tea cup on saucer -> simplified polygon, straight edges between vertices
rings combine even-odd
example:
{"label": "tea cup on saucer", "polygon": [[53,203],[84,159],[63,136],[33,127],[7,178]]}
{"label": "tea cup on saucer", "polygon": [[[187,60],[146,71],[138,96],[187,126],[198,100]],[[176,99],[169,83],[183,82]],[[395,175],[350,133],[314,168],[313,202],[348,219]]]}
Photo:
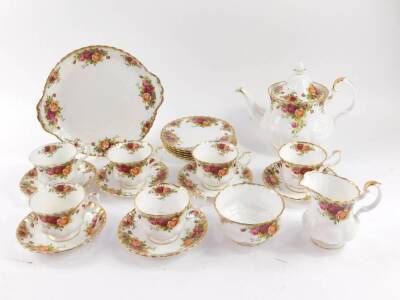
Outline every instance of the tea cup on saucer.
{"label": "tea cup on saucer", "polygon": [[58,242],[69,240],[79,233],[83,222],[83,212],[78,208],[85,198],[85,191],[83,187],[77,184],[73,184],[61,183],[62,184],[48,185],[42,189],[41,189],[30,198],[29,205],[35,215],[37,216],[38,222],[41,227],[42,232],[48,236],[51,239]]}
{"label": "tea cup on saucer", "polygon": [[187,212],[191,206],[190,197],[187,190],[184,188],[173,184],[163,183],[161,184],[145,188],[134,198],[135,208],[138,215],[138,223],[151,241],[157,244],[167,244],[173,242],[177,238],[184,227],[184,222]]}
{"label": "tea cup on saucer", "polygon": [[307,142],[291,142],[281,146],[281,147],[278,151],[278,155],[283,163],[282,174],[287,188],[291,191],[301,193],[307,191],[300,183],[305,173],[311,171],[331,167],[339,163],[341,158],[341,151],[339,150],[332,151],[332,152],[329,156],[327,152],[324,148],[318,145]]}
{"label": "tea cup on saucer", "polygon": [[249,183],[239,183],[241,184],[231,185],[222,190],[217,196],[214,205],[216,210],[219,215],[223,230],[226,236],[235,242],[241,245],[250,246],[261,244],[277,234],[279,227],[279,219],[284,210],[285,206],[283,199],[275,192],[262,185]]}
{"label": "tea cup on saucer", "polygon": [[205,188],[212,190],[220,190],[229,184],[236,170],[238,161],[242,165],[246,166],[251,161],[250,152],[244,152],[240,154],[237,146],[224,142],[203,142],[195,147],[192,152],[195,161],[197,166],[196,173]]}
{"label": "tea cup on saucer", "polygon": [[39,147],[32,151],[29,157],[30,162],[34,165],[37,171],[37,175],[38,181],[44,184],[55,184],[67,182],[70,182],[77,176],[83,162],[83,160],[77,160],[76,158],[78,151],[74,145],[64,142],[57,143],[52,143]]}
{"label": "tea cup on saucer", "polygon": [[117,179],[121,184],[122,187],[129,188],[135,188],[143,186],[145,184],[148,172],[147,167],[150,158],[153,152],[153,148],[149,143],[142,141],[130,141],[128,142],[120,143],[113,146],[107,151],[106,156],[113,166],[115,171],[115,175]]}

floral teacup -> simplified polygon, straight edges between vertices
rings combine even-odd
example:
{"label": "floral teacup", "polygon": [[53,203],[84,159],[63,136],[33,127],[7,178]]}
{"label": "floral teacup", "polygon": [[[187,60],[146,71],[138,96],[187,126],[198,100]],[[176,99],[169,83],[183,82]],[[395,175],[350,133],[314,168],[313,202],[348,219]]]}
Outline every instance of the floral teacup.
{"label": "floral teacup", "polygon": [[197,166],[196,173],[203,185],[208,189],[215,190],[219,190],[225,187],[231,180],[236,170],[237,162],[245,166],[251,161],[250,152],[244,152],[240,155],[237,146],[224,142],[203,142],[195,147],[192,152],[194,158]]}
{"label": "floral teacup", "polygon": [[[325,149],[318,145],[306,142],[292,142],[285,144],[279,149],[278,154],[282,161],[283,162],[282,171],[283,178],[288,189],[292,190],[294,192],[305,192],[306,190],[300,183],[303,177],[306,172],[312,171],[333,166],[340,162],[341,155],[341,151],[337,150],[333,151],[328,157],[327,151]],[[333,162],[329,163],[330,159]]]}
{"label": "floral teacup", "polygon": [[[51,239],[55,241],[66,241],[76,236],[80,231],[83,220],[83,212],[79,208],[80,205],[85,198],[85,191],[82,186],[75,184],[57,184],[53,185],[49,185],[35,193],[30,199],[29,203],[30,207],[37,217],[43,233],[47,235]],[[93,197],[94,193],[90,195]]]}
{"label": "floral teacup", "polygon": [[279,219],[285,207],[283,199],[275,192],[262,185],[247,183],[241,183],[234,185],[228,186],[218,194],[214,203],[216,211],[219,214],[223,230],[227,237],[239,244],[244,245],[251,246],[260,244],[272,237],[279,231]]}
{"label": "floral teacup", "polygon": [[190,206],[190,196],[185,188],[171,184],[165,183],[145,188],[135,197],[135,208],[138,215],[138,222],[149,239],[155,243],[160,244],[166,244],[174,241],[179,235],[183,228],[186,214]]}
{"label": "floral teacup", "polygon": [[143,186],[145,184],[148,171],[147,167],[149,159],[153,152],[153,148],[149,143],[141,141],[132,141],[128,142],[120,143],[111,147],[106,154],[109,161],[113,164],[116,178],[120,181],[121,185],[126,188],[135,188]]}
{"label": "floral teacup", "polygon": [[77,155],[77,148],[73,145],[68,143],[60,142],[45,145],[38,148],[31,152],[29,159],[35,167],[37,171],[39,181],[44,184],[56,184],[66,182],[71,182],[75,177],[77,175],[83,161],[75,159]]}

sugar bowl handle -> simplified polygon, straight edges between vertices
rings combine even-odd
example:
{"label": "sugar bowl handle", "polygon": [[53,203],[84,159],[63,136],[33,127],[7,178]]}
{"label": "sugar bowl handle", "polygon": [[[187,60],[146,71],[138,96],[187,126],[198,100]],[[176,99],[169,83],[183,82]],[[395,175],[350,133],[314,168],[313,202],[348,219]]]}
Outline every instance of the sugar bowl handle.
{"label": "sugar bowl handle", "polygon": [[245,151],[241,153],[237,159],[238,162],[243,166],[247,166],[251,161],[251,151]]}
{"label": "sugar bowl handle", "polygon": [[323,166],[328,167],[332,167],[338,164],[341,160],[341,151],[339,150],[335,150],[326,158],[326,162],[328,162]]}
{"label": "sugar bowl handle", "polygon": [[337,114],[334,118],[334,122],[335,122],[342,116],[348,113],[354,108],[356,95],[355,89],[353,85],[350,80],[345,77],[339,77],[334,81],[331,93],[328,99],[332,99],[336,93],[340,90],[340,85],[346,85],[350,88],[351,92],[350,101],[350,105],[345,109]]}
{"label": "sugar bowl handle", "polygon": [[355,212],[354,216],[357,221],[359,221],[359,215],[362,213],[367,212],[373,209],[380,203],[381,199],[381,194],[380,183],[376,181],[372,180],[368,181],[364,184],[363,191],[359,200],[361,200],[368,194],[370,186],[374,186],[376,188],[377,192],[377,194],[374,201],[370,204],[361,207]]}

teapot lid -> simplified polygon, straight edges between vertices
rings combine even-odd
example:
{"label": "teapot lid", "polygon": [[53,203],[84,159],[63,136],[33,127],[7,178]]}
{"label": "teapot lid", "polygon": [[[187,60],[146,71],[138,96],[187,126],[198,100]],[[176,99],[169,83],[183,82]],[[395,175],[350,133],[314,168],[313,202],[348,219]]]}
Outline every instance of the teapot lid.
{"label": "teapot lid", "polygon": [[329,93],[327,88],[321,84],[312,81],[308,75],[304,66],[302,62],[299,62],[293,70],[293,74],[289,77],[287,81],[279,82],[274,84],[270,86],[269,92],[271,99],[276,101],[305,102],[323,102],[327,97]]}

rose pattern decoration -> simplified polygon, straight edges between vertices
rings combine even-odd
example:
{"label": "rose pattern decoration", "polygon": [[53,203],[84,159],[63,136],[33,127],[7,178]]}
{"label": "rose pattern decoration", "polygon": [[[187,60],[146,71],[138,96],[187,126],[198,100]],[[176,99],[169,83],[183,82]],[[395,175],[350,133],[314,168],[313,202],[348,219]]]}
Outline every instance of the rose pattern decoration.
{"label": "rose pattern decoration", "polygon": [[34,167],[34,169],[32,169],[25,175],[21,181],[20,186],[20,190],[21,188],[22,192],[29,196],[37,192],[38,188],[35,185],[35,181],[33,180],[36,176],[37,178],[37,171]]}
{"label": "rose pattern decoration", "polygon": [[190,122],[196,126],[203,127],[208,127],[213,125],[217,123],[217,121],[215,118],[209,117],[194,117],[190,119],[186,122]]}
{"label": "rose pattern decoration", "polygon": [[39,153],[47,155],[49,157],[53,156],[55,152],[63,146],[59,145],[47,145],[44,147],[39,152]]}
{"label": "rose pattern decoration", "polygon": [[[100,214],[94,216],[91,221],[86,228],[85,231],[88,237],[92,237],[97,231],[99,224],[103,224],[105,221],[105,214]],[[91,202],[89,202],[89,203],[85,205],[91,205]]]}
{"label": "rose pattern decoration", "polygon": [[341,203],[328,201],[319,197],[318,196],[319,206],[324,216],[325,215],[326,216],[336,224],[341,221],[347,219],[350,214],[350,212],[352,209],[353,203]]}
{"label": "rose pattern decoration", "polygon": [[117,171],[130,178],[134,178],[140,174],[142,171],[144,162],[139,164],[130,165],[124,164],[116,164],[116,167]]}
{"label": "rose pattern decoration", "polygon": [[38,218],[44,223],[49,226],[62,230],[65,226],[69,224],[71,220],[71,216],[74,211],[73,211],[70,213],[58,216],[42,215],[38,215]]}
{"label": "rose pattern decoration", "polygon": [[[207,230],[208,224],[207,226],[207,221],[204,219],[198,219],[194,222],[196,223],[194,227],[191,231],[187,232],[185,236],[182,239],[182,245],[186,247],[188,247],[192,245],[202,238],[202,237]],[[189,216],[193,216],[195,217],[199,215],[199,211],[192,210],[189,214]]]}
{"label": "rose pattern decoration", "polygon": [[295,166],[288,164],[286,164],[286,167],[290,168],[290,169],[295,175],[299,175],[303,176],[306,173],[314,170],[315,168],[310,167],[306,166]]}
{"label": "rose pattern decoration", "polygon": [[82,62],[84,67],[91,65],[95,66],[97,63],[101,62],[105,59],[103,58],[110,59],[110,56],[109,56],[107,51],[103,49],[97,48],[90,48],[79,51],[74,55],[73,65],[74,64],[78,62]]}
{"label": "rose pattern decoration", "polygon": [[[311,83],[307,89],[307,94],[302,94],[300,98],[296,93],[289,94],[284,96],[285,102],[281,102],[275,99],[271,99],[272,105],[281,110],[284,116],[285,117],[291,119],[291,123],[292,133],[295,137],[306,125],[306,121],[307,113],[313,113],[315,106],[319,105],[319,106],[323,107],[324,103],[315,101],[319,99],[322,93]],[[274,89],[274,93],[283,95],[284,93],[282,84]],[[312,101],[303,101],[306,99]]]}
{"label": "rose pattern decoration", "polygon": [[223,143],[217,143],[212,145],[213,148],[217,149],[218,153],[222,155],[224,155],[230,152],[231,152],[235,151],[227,144]]}
{"label": "rose pattern decoration", "polygon": [[56,94],[52,94],[51,96],[47,96],[45,103],[44,102],[45,117],[48,123],[49,127],[51,127],[55,129],[60,129],[60,127],[58,124],[59,120],[64,120],[64,119],[61,112],[62,112],[62,107],[60,107],[59,103],[56,99]]}
{"label": "rose pattern decoration", "polygon": [[40,169],[40,171],[44,171],[47,175],[57,178],[67,178],[70,174],[72,171],[72,166],[73,162],[70,162],[66,164],[53,167],[46,168]]}
{"label": "rose pattern decoration", "polygon": [[[277,221],[272,221],[274,222],[266,223],[253,227],[247,228],[251,234],[259,239],[266,239],[271,237],[278,231],[279,227]],[[246,228],[240,230],[246,231]]]}
{"label": "rose pattern decoration", "polygon": [[315,151],[315,147],[310,144],[309,144],[298,142],[299,143],[295,143],[290,146],[291,149],[295,150],[297,154],[302,155],[303,155],[310,152]]}
{"label": "rose pattern decoration", "polygon": [[92,143],[93,148],[94,146],[94,151],[101,155],[104,155],[110,147],[111,147],[116,144],[117,144],[117,139],[115,138],[111,138],[107,137],[103,139],[96,143]]}
{"label": "rose pattern decoration", "polygon": [[220,179],[225,176],[229,173],[229,165],[224,164],[224,165],[205,164],[201,164],[201,166],[204,171],[205,172],[211,176],[212,176],[217,179]]}
{"label": "rose pattern decoration", "polygon": [[175,228],[179,221],[180,217],[180,215],[175,215],[177,216],[169,217],[148,217],[147,220],[149,223],[161,230],[170,232],[173,228]]}
{"label": "rose pattern decoration", "polygon": [[51,186],[49,189],[50,192],[54,192],[61,197],[64,198],[70,193],[74,191],[76,191],[76,189],[74,186],[65,184],[56,184],[58,185]]}
{"label": "rose pattern decoration", "polygon": [[140,95],[142,99],[145,104],[145,109],[153,108],[155,104],[156,100],[156,96],[155,89],[154,85],[152,83],[150,78],[146,76],[141,76],[140,78],[142,79],[142,83],[140,87]]}
{"label": "rose pattern decoration", "polygon": [[180,140],[178,136],[172,131],[174,130],[166,130],[162,132],[162,137],[169,145],[173,146],[180,142]]}
{"label": "rose pattern decoration", "polygon": [[53,84],[59,82],[60,78],[60,73],[59,75],[60,67],[58,67],[54,69],[53,70],[50,74],[47,81],[48,83],[48,87],[49,87]]}
{"label": "rose pattern decoration", "polygon": [[150,181],[150,185],[153,185],[161,183],[165,181],[168,175],[167,169],[164,166],[160,165],[155,176]]}
{"label": "rose pattern decoration", "polygon": [[137,59],[130,55],[124,54],[126,55],[121,55],[124,59],[126,65],[129,66],[139,66],[141,65],[139,61]]}
{"label": "rose pattern decoration", "polygon": [[160,185],[153,187],[150,191],[150,193],[154,193],[159,199],[164,199],[171,194],[176,193],[177,193],[177,191],[167,186],[161,185]]}
{"label": "rose pattern decoration", "polygon": [[129,142],[123,145],[123,149],[127,150],[130,154],[132,154],[136,152],[140,149],[143,148],[143,145],[133,142]]}
{"label": "rose pattern decoration", "polygon": [[264,171],[263,176],[263,180],[266,185],[271,188],[275,188],[279,186],[280,185],[280,181],[279,170],[282,166],[282,164],[283,163],[279,162],[275,164],[270,168],[266,168]]}
{"label": "rose pattern decoration", "polygon": [[144,138],[151,128],[154,120],[154,117],[149,120],[145,121],[143,121],[141,123],[142,128],[141,133],[141,137]]}

